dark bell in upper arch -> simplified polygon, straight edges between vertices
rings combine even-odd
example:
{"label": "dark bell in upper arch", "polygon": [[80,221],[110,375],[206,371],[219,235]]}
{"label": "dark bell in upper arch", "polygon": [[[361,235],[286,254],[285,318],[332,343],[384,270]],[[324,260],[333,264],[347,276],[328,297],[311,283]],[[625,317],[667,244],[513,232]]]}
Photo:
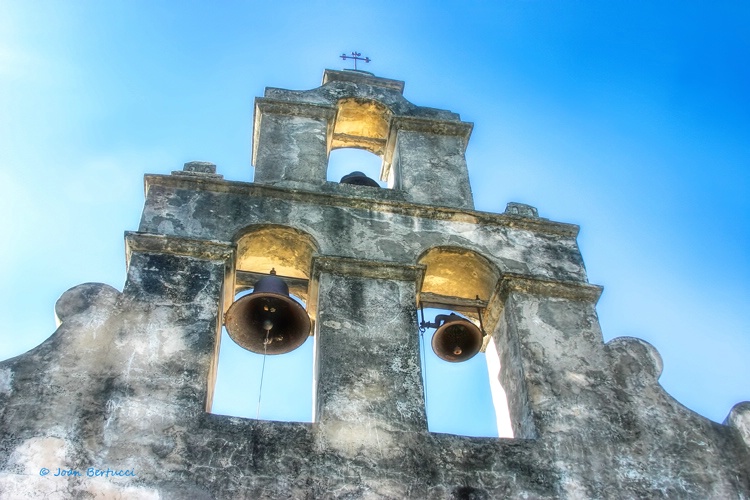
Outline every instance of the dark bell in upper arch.
{"label": "dark bell in upper arch", "polygon": [[346,175],[341,178],[340,183],[347,184],[380,188],[380,185],[374,180],[366,176],[363,172],[359,171],[354,171]]}

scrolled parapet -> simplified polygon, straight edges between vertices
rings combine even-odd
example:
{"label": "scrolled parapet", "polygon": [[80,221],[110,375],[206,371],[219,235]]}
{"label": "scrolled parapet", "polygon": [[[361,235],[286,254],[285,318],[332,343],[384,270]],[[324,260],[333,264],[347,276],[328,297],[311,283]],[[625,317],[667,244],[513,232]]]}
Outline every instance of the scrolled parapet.
{"label": "scrolled parapet", "polygon": [[633,337],[619,337],[609,341],[606,345],[607,351],[610,357],[616,382],[620,385],[631,387],[635,386],[640,387],[656,384],[663,370],[663,362],[661,356],[655,347],[641,339]]}
{"label": "scrolled parapet", "polygon": [[750,449],[750,401],[745,401],[737,404],[732,408],[724,422],[724,424],[734,428],[739,432],[746,446]]}
{"label": "scrolled parapet", "polygon": [[85,312],[95,306],[99,306],[103,310],[110,310],[122,293],[108,285],[100,283],[85,283],[73,287],[63,293],[54,306],[56,326],[58,327],[65,321],[77,315]]}

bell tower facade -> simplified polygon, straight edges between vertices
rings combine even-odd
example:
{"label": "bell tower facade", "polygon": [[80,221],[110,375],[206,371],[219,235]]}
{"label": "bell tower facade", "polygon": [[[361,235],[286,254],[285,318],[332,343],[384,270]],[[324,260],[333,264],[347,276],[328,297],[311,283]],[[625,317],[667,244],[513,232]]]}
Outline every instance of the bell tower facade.
{"label": "bell tower facade", "polygon": [[[66,496],[121,494],[141,498],[550,498],[653,497],[739,498],[750,495],[750,403],[739,403],[720,426],[676,403],[658,384],[662,361],[653,346],[632,337],[603,342],[595,307],[602,288],[589,283],[576,240],[578,226],[541,219],[534,207],[510,202],[503,214],[474,211],[465,153],[473,127],[453,112],[414,105],[403,97],[404,83],[363,72],[326,70],[321,87],[303,92],[269,87],[255,102],[252,155],[254,182],[226,181],[211,163],[192,162],[173,174],[145,176],[146,200],[138,231],[126,233],[127,281],[122,292],[102,284],[84,284],[67,291],[55,305],[59,326],[50,339],[28,353],[0,364],[0,442],[5,456],[0,463],[0,494],[10,498],[47,491]],[[222,331],[238,293],[253,288],[249,307],[236,314],[240,343],[257,352],[284,335],[270,317],[284,293],[270,291],[271,303],[257,302],[270,269],[290,292],[305,302],[301,329],[295,319],[285,332],[315,337],[313,423],[275,422],[210,414]],[[419,306],[449,309],[463,316],[441,318],[444,359],[485,348],[496,360],[489,375],[505,388],[513,438],[477,438],[428,432],[419,344]],[[357,173],[338,183],[325,180],[331,150],[354,147],[382,157],[380,177],[389,187],[376,187]],[[90,467],[132,472],[111,478],[85,477]],[[81,471],[83,475],[43,476],[41,467]],[[479,341],[463,344],[448,337],[466,333]],[[277,352],[298,346],[298,338]]]}

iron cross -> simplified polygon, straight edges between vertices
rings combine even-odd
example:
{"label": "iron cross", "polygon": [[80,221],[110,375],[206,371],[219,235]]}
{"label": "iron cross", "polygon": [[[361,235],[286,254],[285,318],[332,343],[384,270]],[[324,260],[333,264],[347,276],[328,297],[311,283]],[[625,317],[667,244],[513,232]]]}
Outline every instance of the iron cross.
{"label": "iron cross", "polygon": [[362,54],[358,52],[351,52],[351,55],[342,54],[340,57],[344,60],[351,59],[355,60],[354,61],[354,69],[357,70],[357,61],[360,60],[366,62],[364,63],[368,63],[372,60],[368,57],[361,57]]}

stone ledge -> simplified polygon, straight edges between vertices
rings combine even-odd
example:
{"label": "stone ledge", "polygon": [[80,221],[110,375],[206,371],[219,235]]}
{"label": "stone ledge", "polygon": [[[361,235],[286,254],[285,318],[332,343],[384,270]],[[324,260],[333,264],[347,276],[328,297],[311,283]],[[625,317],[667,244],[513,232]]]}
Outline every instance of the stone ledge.
{"label": "stone ledge", "polygon": [[503,302],[511,292],[516,292],[575,300],[596,303],[598,300],[603,290],[602,286],[581,282],[548,280],[521,275],[511,274],[504,274],[498,282],[497,292],[501,298]]}
{"label": "stone ledge", "polygon": [[376,200],[344,195],[278,187],[238,181],[224,181],[200,177],[185,177],[145,174],[144,179],[146,195],[151,186],[157,185],[177,189],[184,189],[196,191],[209,191],[219,193],[234,193],[246,196],[255,196],[326,205],[347,207],[436,220],[446,220],[476,224],[510,227],[544,234],[575,238],[580,230],[578,225],[551,221],[544,218],[529,218],[479,211],[419,204],[404,201],[390,200]]}
{"label": "stone ledge", "polygon": [[398,91],[401,94],[403,94],[405,83],[404,81],[389,79],[376,76],[368,72],[364,72],[349,70],[345,70],[341,71],[337,70],[326,69],[323,76],[322,85],[332,82],[338,81],[369,85],[376,87],[386,88]]}
{"label": "stone ledge", "polygon": [[467,145],[471,133],[473,129],[473,123],[469,122],[445,120],[406,116],[394,116],[391,121],[388,142],[391,142],[391,136],[398,130],[422,132],[439,135],[456,136],[464,138]]}
{"label": "stone ledge", "polygon": [[181,176],[197,178],[202,178],[223,179],[223,174],[215,174],[198,172],[186,171],[172,171],[170,175],[177,176]]}
{"label": "stone ledge", "polygon": [[130,266],[130,260],[133,252],[167,254],[186,256],[204,260],[218,260],[225,261],[233,258],[235,246],[230,243],[213,240],[196,239],[129,231],[125,233],[126,255],[126,267]]}
{"label": "stone ledge", "polygon": [[262,115],[267,114],[294,116],[326,120],[332,120],[336,113],[336,108],[331,106],[302,102],[286,101],[259,97],[255,99],[255,118],[256,126]]}
{"label": "stone ledge", "polygon": [[478,299],[469,299],[458,297],[447,296],[429,292],[419,292],[419,298],[420,302],[423,307],[432,308],[436,308],[451,309],[456,311],[465,312],[476,314],[478,308],[483,309],[487,308],[489,301]]}
{"label": "stone ledge", "polygon": [[384,279],[404,281],[415,281],[420,286],[427,266],[402,264],[392,262],[354,259],[345,257],[327,256],[313,256],[313,276],[317,277],[323,272],[340,275],[379,279]]}

